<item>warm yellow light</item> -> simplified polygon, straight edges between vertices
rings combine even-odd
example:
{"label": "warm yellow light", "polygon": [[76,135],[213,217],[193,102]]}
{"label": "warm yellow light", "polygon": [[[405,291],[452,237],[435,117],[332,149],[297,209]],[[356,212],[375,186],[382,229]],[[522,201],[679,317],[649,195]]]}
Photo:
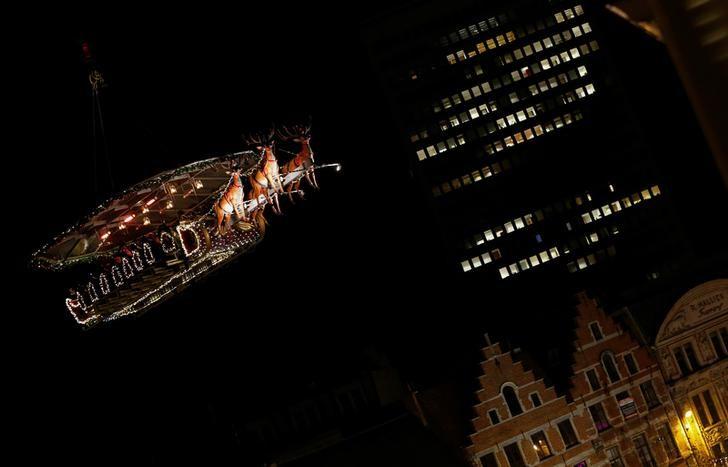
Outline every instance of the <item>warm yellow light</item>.
{"label": "warm yellow light", "polygon": [[171,200],[166,203],[166,208],[169,209],[173,208],[173,202]]}
{"label": "warm yellow light", "polygon": [[149,225],[151,222],[149,218],[148,217],[144,217],[143,222],[144,225]]}
{"label": "warm yellow light", "polygon": [[196,189],[199,189],[203,187],[203,182],[200,180],[196,180],[194,185]]}
{"label": "warm yellow light", "polygon": [[149,211],[149,210],[146,206],[142,209],[142,213],[148,213]]}
{"label": "warm yellow light", "polygon": [[177,190],[175,186],[170,184],[169,187],[169,191],[172,195],[173,194],[177,192]]}
{"label": "warm yellow light", "polygon": [[688,419],[693,417],[693,413],[692,410],[687,410],[684,415],[684,418],[687,419]]}
{"label": "warm yellow light", "polygon": [[538,451],[538,446],[534,444],[533,447],[534,450],[537,451]]}

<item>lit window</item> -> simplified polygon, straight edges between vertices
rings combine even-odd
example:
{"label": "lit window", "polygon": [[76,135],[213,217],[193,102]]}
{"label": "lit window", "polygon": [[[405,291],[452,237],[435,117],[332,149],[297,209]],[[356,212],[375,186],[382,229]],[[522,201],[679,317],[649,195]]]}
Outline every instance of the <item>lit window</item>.
{"label": "lit window", "polygon": [[433,157],[438,154],[434,146],[431,145],[426,148],[429,157]]}
{"label": "lit window", "polygon": [[577,259],[578,268],[581,269],[585,269],[587,266],[585,259],[582,257],[581,257]]}
{"label": "lit window", "polygon": [[551,258],[555,258],[559,256],[559,253],[557,248],[555,247],[553,247],[549,249],[549,251]]}
{"label": "lit window", "polygon": [[418,150],[416,154],[417,154],[418,160],[422,161],[423,160],[426,158],[426,155],[424,150]]}
{"label": "lit window", "polygon": [[526,116],[524,111],[522,110],[521,110],[516,113],[516,116],[519,122],[522,121],[526,120]]}
{"label": "lit window", "polygon": [[575,37],[580,37],[582,34],[582,32],[579,26],[574,26],[572,29],[572,31]]}
{"label": "lit window", "polygon": [[481,256],[483,263],[483,264],[487,264],[493,261],[492,260],[490,253],[487,252],[481,255]]}
{"label": "lit window", "polygon": [[515,226],[518,229],[525,227],[523,220],[520,217],[514,220]]}
{"label": "lit window", "polygon": [[472,119],[478,118],[479,116],[478,112],[476,108],[473,108],[469,109],[469,114]]}
{"label": "lit window", "polygon": [[563,14],[560,12],[559,12],[554,15],[557,22],[560,23],[564,21],[565,20]]}
{"label": "lit window", "polygon": [[551,66],[548,60],[544,59],[545,60],[541,60],[540,63],[541,67],[545,70],[547,70],[551,68]]}
{"label": "lit window", "polygon": [[466,101],[470,100],[472,97],[469,90],[464,90],[462,93],[463,99]]}
{"label": "lit window", "polygon": [[585,24],[584,22],[581,26],[585,33],[590,33],[592,30],[589,23],[587,21]]}
{"label": "lit window", "polygon": [[525,259],[521,259],[523,260],[520,260],[518,264],[519,264],[521,270],[524,271],[530,268],[530,267],[527,260]]}
{"label": "lit window", "polygon": [[510,222],[506,222],[505,225],[505,229],[507,233],[510,233],[514,231],[515,230],[513,224]]}
{"label": "lit window", "polygon": [[467,260],[465,260],[461,262],[461,265],[464,272],[467,272],[471,270],[472,268],[469,261]]}
{"label": "lit window", "polygon": [[454,64],[458,62],[453,54],[448,54],[446,58],[447,60],[450,64]]}
{"label": "lit window", "polygon": [[516,120],[513,114],[510,114],[506,116],[507,121],[509,126],[514,125],[516,122]]}
{"label": "lit window", "polygon": [[579,52],[578,48],[575,47],[571,49],[570,48],[569,52],[572,58],[576,59],[577,58],[581,56],[581,55]]}
{"label": "lit window", "polygon": [[552,455],[551,447],[549,446],[548,441],[543,431],[539,431],[532,435],[531,438],[533,445],[533,447],[537,454],[539,460],[546,459]]}
{"label": "lit window", "polygon": [[651,193],[649,192],[650,191],[646,189],[641,192],[641,194],[642,198],[646,200],[651,199]]}
{"label": "lit window", "polygon": [[513,263],[508,266],[511,273],[512,274],[516,274],[519,272],[518,267],[516,263]]}
{"label": "lit window", "polygon": [[654,196],[657,196],[661,194],[661,192],[659,188],[659,186],[655,185],[650,188],[650,190]]}
{"label": "lit window", "polygon": [[591,212],[591,214],[594,220],[597,220],[602,218],[602,214],[600,210],[598,209],[593,209]]}
{"label": "lit window", "polygon": [[529,45],[527,45],[523,47],[523,50],[526,56],[529,56],[533,54],[533,50],[531,46]]}
{"label": "lit window", "polygon": [[513,53],[516,59],[517,60],[518,60],[522,59],[524,55],[523,54],[521,50],[522,49],[515,49]]}
{"label": "lit window", "polygon": [[583,66],[579,66],[577,70],[580,76],[582,77],[586,75],[587,73],[586,67],[582,65]]}
{"label": "lit window", "polygon": [[535,41],[533,44],[534,50],[537,52],[541,52],[543,49],[543,47],[539,41]]}
{"label": "lit window", "polygon": [[494,236],[492,230],[488,229],[490,230],[485,231],[484,234],[486,240],[490,241],[494,240],[495,237]]}
{"label": "lit window", "polygon": [[547,251],[543,251],[539,253],[539,257],[542,263],[548,262],[550,259],[548,255]]}
{"label": "lit window", "polygon": [[577,15],[582,15],[583,13],[583,9],[581,5],[577,5],[574,7],[574,11],[575,11]]}
{"label": "lit window", "polygon": [[593,94],[595,90],[593,84],[587,84],[585,87],[586,90],[589,95]]}
{"label": "lit window", "polygon": [[529,259],[531,266],[536,266],[540,264],[540,262],[537,255],[532,255]]}
{"label": "lit window", "polygon": [[479,256],[474,256],[476,257],[471,258],[472,263],[474,268],[477,268],[481,266],[482,264]]}

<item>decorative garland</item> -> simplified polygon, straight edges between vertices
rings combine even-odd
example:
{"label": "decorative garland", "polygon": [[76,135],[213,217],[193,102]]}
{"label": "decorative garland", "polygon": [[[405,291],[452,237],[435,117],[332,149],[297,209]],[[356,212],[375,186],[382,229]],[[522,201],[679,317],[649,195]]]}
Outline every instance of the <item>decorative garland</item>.
{"label": "decorative garland", "polygon": [[132,254],[132,261],[137,271],[141,271],[144,269],[144,265],[140,254],[138,250],[134,250]]}
{"label": "decorative garland", "polygon": [[122,257],[122,270],[126,279],[129,279],[134,276],[134,272],[128,259],[128,258],[124,257],[123,259]]}
{"label": "decorative garland", "polygon": [[148,265],[152,265],[155,261],[155,260],[150,244],[145,242],[143,245],[144,256],[146,261]]}

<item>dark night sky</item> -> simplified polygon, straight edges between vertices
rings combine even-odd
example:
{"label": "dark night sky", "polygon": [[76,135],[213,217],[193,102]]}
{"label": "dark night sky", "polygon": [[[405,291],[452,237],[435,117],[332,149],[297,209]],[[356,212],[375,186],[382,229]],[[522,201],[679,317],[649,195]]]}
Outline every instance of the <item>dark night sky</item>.
{"label": "dark night sky", "polygon": [[[312,380],[347,374],[357,349],[373,344],[389,350],[416,379],[450,369],[448,357],[468,352],[484,330],[483,321],[496,321],[500,307],[514,304],[494,302],[478,284],[445,277],[430,261],[439,241],[413,193],[388,112],[359,40],[359,22],[384,2],[367,2],[366,8],[334,7],[325,13],[306,4],[274,5],[255,11],[153,11],[144,10],[94,11],[93,18],[34,22],[10,43],[20,58],[10,73],[18,82],[13,117],[22,150],[4,152],[14,171],[5,175],[14,193],[25,193],[20,206],[30,206],[13,236],[16,277],[10,279],[17,302],[11,311],[19,322],[6,327],[11,369],[19,375],[6,381],[19,392],[13,407],[21,414],[16,433],[38,443],[25,453],[31,460],[45,457],[106,465],[110,463],[152,465],[162,459],[208,459],[226,455],[226,426],[268,403],[286,398]],[[285,217],[272,219],[267,237],[259,249],[147,314],[82,333],[63,308],[65,283],[56,275],[28,271],[27,260],[34,248],[87,212],[100,198],[93,193],[90,135],[90,99],[79,47],[83,37],[88,39],[109,84],[103,101],[115,183],[125,185],[202,157],[242,149],[241,135],[246,129],[307,114],[314,116],[313,144],[320,162],[342,161],[345,170],[321,174],[322,191],[295,206],[284,205]],[[548,313],[535,313],[531,322],[534,328],[549,320]],[[536,305],[536,291],[519,306]]]}
{"label": "dark night sky", "polygon": [[[434,240],[412,201],[406,164],[398,154],[391,123],[358,37],[358,23],[369,11],[339,11],[336,18],[325,18],[301,4],[296,7],[271,6],[267,11],[180,13],[99,12],[92,20],[36,24],[18,48],[23,60],[17,71],[24,83],[17,114],[24,151],[15,161],[18,187],[43,186],[29,191],[24,201],[34,206],[17,244],[20,298],[18,326],[13,326],[13,368],[18,368],[20,438],[42,440],[57,458],[87,462],[152,463],[170,455],[204,459],[213,452],[223,457],[226,424],[315,380],[346,374],[356,350],[371,344],[402,350],[427,340],[429,330],[443,326],[445,312],[428,303],[425,291],[438,281],[427,272],[425,258]],[[29,272],[26,263],[32,250],[95,206],[90,138],[90,98],[79,48],[81,38],[87,38],[109,84],[103,100],[114,178],[118,187],[208,155],[243,149],[240,136],[246,129],[311,113],[318,161],[343,161],[343,172],[321,174],[322,190],[296,206],[285,205],[285,218],[274,218],[262,247],[148,314],[82,333],[66,314],[63,303],[65,283],[58,275]],[[31,458],[49,456],[48,452],[30,451]]]}

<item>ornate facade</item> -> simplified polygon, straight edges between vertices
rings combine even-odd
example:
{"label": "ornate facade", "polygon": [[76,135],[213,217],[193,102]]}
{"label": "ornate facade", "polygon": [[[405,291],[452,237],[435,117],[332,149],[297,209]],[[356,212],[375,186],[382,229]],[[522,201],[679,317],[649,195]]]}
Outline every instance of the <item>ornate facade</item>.
{"label": "ornate facade", "polygon": [[694,288],[681,297],[670,310],[658,332],[655,342],[655,349],[663,369],[675,405],[681,416],[681,421],[689,440],[689,448],[699,463],[712,464],[717,458],[725,462],[728,455],[728,290],[728,279],[720,279],[707,282]]}

